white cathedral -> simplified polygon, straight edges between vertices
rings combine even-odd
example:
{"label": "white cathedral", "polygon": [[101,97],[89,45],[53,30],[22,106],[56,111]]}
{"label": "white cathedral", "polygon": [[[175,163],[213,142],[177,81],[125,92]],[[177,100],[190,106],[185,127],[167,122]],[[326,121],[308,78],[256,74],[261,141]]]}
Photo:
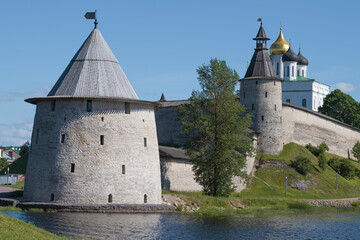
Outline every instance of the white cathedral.
{"label": "white cathedral", "polygon": [[283,80],[282,87],[282,100],[285,102],[289,102],[318,112],[319,107],[323,105],[323,100],[330,91],[330,86],[316,81],[313,79],[307,77],[308,60],[303,56],[299,47],[299,53],[297,54],[293,51],[289,43],[285,40],[282,32],[282,28],[280,28],[280,33],[276,41],[270,46],[270,55],[275,74],[279,78]]}

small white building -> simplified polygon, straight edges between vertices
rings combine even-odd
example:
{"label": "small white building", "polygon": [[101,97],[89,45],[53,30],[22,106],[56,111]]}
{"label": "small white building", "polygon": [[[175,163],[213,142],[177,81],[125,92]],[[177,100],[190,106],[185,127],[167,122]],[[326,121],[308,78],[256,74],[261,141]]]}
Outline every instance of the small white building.
{"label": "small white building", "polygon": [[330,86],[316,81],[307,77],[308,60],[303,56],[300,49],[297,55],[294,51],[293,51],[289,43],[283,37],[282,29],[280,27],[280,33],[276,41],[270,46],[270,56],[276,77],[283,80],[282,87],[282,100],[285,102],[289,102],[318,112],[319,107],[323,105],[323,100],[330,91]]}

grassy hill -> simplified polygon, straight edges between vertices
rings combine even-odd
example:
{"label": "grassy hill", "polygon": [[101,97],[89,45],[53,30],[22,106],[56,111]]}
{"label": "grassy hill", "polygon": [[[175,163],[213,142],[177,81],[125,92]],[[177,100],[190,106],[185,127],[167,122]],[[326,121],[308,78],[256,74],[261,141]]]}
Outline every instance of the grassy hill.
{"label": "grassy hill", "polygon": [[[262,155],[257,157],[261,167],[255,173],[256,178],[253,178],[247,189],[236,195],[243,198],[266,197],[285,197],[285,178],[288,177],[287,198],[295,198],[299,199],[312,198],[335,198],[356,197],[360,196],[360,180],[357,178],[350,180],[344,178],[338,175],[338,189],[336,189],[336,173],[332,168],[327,165],[325,170],[321,170],[318,165],[318,159],[309,151],[304,147],[293,143],[285,145],[282,153],[278,155]],[[310,172],[307,176],[301,175],[288,165],[298,156],[303,156],[308,158],[312,161],[313,166]],[[290,187],[290,185],[300,181],[307,181],[309,188],[305,191],[301,191]],[[360,169],[360,163],[353,161],[351,161],[356,168]],[[327,160],[337,155],[326,153]],[[280,167],[274,166],[270,166],[269,161],[276,165],[277,161]],[[268,184],[267,186],[264,182]]]}

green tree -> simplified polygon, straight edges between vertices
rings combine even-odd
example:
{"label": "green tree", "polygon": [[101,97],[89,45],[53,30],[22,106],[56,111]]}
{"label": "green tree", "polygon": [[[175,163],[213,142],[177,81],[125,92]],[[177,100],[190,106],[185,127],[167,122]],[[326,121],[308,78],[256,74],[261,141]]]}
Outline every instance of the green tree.
{"label": "green tree", "polygon": [[0,170],[6,168],[8,165],[7,159],[5,158],[0,158]]}
{"label": "green tree", "polygon": [[24,156],[28,151],[29,153],[30,145],[29,141],[27,141],[21,146],[19,155],[22,156]]}
{"label": "green tree", "polygon": [[318,163],[319,167],[323,170],[325,170],[326,164],[327,164],[327,160],[325,155],[324,153],[320,153],[320,155],[318,157]]}
{"label": "green tree", "polygon": [[360,162],[360,143],[358,140],[354,146],[353,145],[352,152],[353,154],[356,159]]}
{"label": "green tree", "polygon": [[243,170],[245,163],[245,155],[250,154],[251,156],[253,150],[250,137],[251,115],[245,113],[245,107],[239,102],[238,97],[234,94],[236,85],[239,78],[237,73],[226,65],[225,61],[215,59],[211,59],[209,65],[202,65],[197,70],[199,83],[201,87],[201,91],[193,91],[188,105],[179,106],[179,110],[183,134],[188,135],[187,150],[186,152],[193,164],[193,169],[195,176],[195,180],[202,186],[205,193],[215,196],[227,196],[235,189],[232,180],[233,176],[248,177]]}
{"label": "green tree", "polygon": [[334,157],[329,160],[328,165],[332,168],[340,175],[345,178],[350,179],[352,179],[355,175],[356,171],[356,167],[352,164],[350,160],[343,158]]}
{"label": "green tree", "polygon": [[292,160],[290,166],[292,167],[298,172],[303,175],[307,175],[310,171],[313,165],[312,166],[311,160],[305,157],[301,156],[297,156],[295,160]]}
{"label": "green tree", "polygon": [[322,107],[319,107],[319,112],[326,115],[353,126],[359,128],[360,128],[360,103],[354,100],[351,96],[344,93],[341,90],[337,89],[328,94],[324,99],[324,103]]}

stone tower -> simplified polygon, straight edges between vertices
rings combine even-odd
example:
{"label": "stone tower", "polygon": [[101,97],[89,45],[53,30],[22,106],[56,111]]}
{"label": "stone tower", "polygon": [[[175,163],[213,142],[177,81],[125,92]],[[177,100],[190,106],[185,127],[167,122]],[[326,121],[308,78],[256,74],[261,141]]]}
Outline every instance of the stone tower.
{"label": "stone tower", "polygon": [[161,184],[159,154],[154,113],[154,107],[156,103],[140,100],[128,80],[115,57],[96,26],[96,21],[95,27],[72,59],[67,67],[47,96],[27,99],[25,101],[36,105],[36,112],[33,129],[30,154],[27,167],[24,200],[39,202],[53,202],[71,204],[105,204],[109,203],[128,204],[161,204]]}
{"label": "stone tower", "polygon": [[282,143],[281,139],[282,131],[282,99],[281,80],[275,76],[272,64],[266,44],[268,39],[263,28],[262,23],[256,37],[252,39],[256,41],[256,48],[244,78],[240,80],[240,101],[253,115],[253,124],[252,128],[258,137],[258,141],[259,153],[264,154],[279,154],[282,150]]}

